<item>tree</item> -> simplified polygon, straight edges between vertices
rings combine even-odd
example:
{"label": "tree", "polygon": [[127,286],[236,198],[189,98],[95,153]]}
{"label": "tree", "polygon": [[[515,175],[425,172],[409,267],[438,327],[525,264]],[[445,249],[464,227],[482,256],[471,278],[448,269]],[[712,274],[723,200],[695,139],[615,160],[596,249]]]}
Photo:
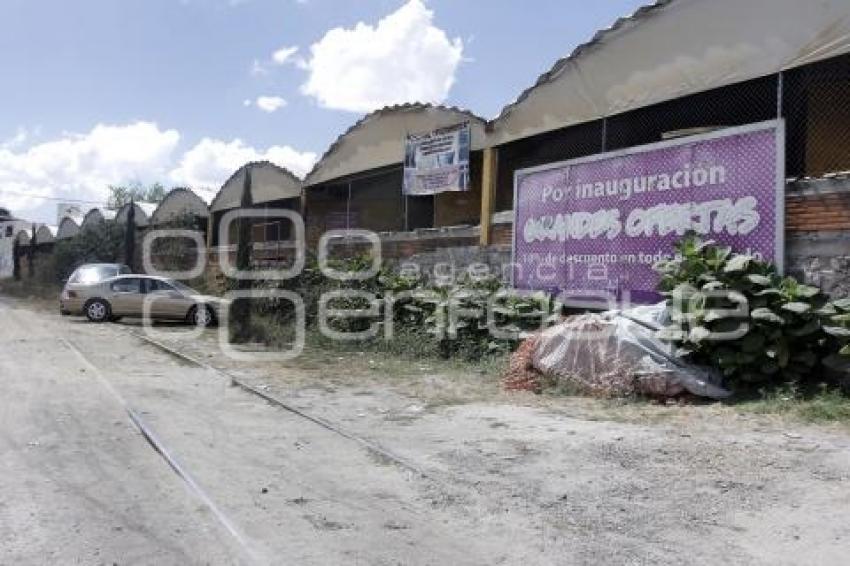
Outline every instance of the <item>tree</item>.
{"label": "tree", "polygon": [[20,272],[20,260],[21,252],[20,247],[20,243],[17,233],[13,242],[13,274],[14,280],[19,281],[21,277]]}
{"label": "tree", "polygon": [[[234,324],[232,328],[232,337],[235,342],[243,342],[248,340],[250,336],[251,316],[249,299],[234,300],[231,310]],[[241,216],[238,220],[236,267],[240,272],[249,270],[251,266],[251,223],[249,219]],[[252,181],[251,174],[251,167],[246,167],[240,208],[243,212],[249,210],[253,205],[251,190]],[[245,278],[238,278],[236,288],[241,291],[251,290],[251,281]]]}
{"label": "tree", "polygon": [[4,207],[0,207],[0,220],[5,220],[13,218],[13,217],[9,209]]}
{"label": "tree", "polygon": [[125,231],[121,225],[115,222],[96,223],[88,229],[82,231],[74,237],[57,241],[53,251],[54,277],[57,282],[66,279],[79,266],[86,263],[116,263],[123,260]]}
{"label": "tree", "polygon": [[119,186],[111,185],[108,187],[110,192],[107,203],[109,208],[118,208],[132,201],[137,202],[146,202],[155,203],[161,201],[164,197],[166,193],[164,186],[158,182],[146,187],[140,184],[125,186]]}
{"label": "tree", "polygon": [[36,225],[37,224],[33,223],[31,229],[31,238],[30,243],[28,247],[28,270],[29,278],[34,278],[35,270],[35,258],[36,236],[37,230]]}
{"label": "tree", "polygon": [[132,270],[134,263],[136,230],[135,215],[135,202],[131,198],[126,223],[124,245],[124,256],[125,264],[129,266]]}

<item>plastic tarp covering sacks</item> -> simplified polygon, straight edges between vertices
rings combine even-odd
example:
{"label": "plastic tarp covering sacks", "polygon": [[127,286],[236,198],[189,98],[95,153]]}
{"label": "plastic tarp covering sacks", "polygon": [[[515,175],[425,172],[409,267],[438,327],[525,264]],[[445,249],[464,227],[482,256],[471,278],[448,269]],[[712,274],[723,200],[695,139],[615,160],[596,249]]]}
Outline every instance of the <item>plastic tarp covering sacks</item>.
{"label": "plastic tarp covering sacks", "polygon": [[655,331],[663,324],[666,313],[665,306],[661,304],[622,311],[612,311],[600,314],[587,314],[574,316],[544,331],[535,338],[531,364],[536,370],[591,394],[605,396],[623,396],[639,394],[661,397],[672,397],[687,392],[698,396],[718,399],[727,397],[731,394],[720,386],[720,376],[708,369],[688,364],[672,355],[669,346],[656,338]]}

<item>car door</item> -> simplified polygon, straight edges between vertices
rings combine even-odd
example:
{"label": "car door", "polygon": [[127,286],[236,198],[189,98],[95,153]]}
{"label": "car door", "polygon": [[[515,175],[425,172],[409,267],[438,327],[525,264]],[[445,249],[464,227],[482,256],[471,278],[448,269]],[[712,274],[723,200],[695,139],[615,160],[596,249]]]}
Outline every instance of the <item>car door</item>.
{"label": "car door", "polygon": [[143,295],[142,282],[140,278],[123,278],[113,281],[110,285],[111,295],[110,299],[111,309],[113,314],[118,315],[140,316],[142,311]]}
{"label": "car door", "polygon": [[184,295],[175,288],[166,282],[158,279],[147,279],[147,290],[148,298],[151,302],[151,313],[155,318],[178,319],[183,319],[194,302]]}

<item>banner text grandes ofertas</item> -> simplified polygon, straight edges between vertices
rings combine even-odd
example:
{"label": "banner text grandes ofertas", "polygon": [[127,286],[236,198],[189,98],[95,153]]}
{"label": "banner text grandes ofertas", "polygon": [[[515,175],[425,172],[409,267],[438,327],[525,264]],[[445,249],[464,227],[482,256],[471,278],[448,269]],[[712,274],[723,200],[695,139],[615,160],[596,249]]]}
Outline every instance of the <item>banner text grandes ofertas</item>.
{"label": "banner text grandes ofertas", "polygon": [[[735,200],[729,198],[703,202],[683,202],[661,203],[649,208],[636,208],[630,211],[624,222],[621,218],[621,209],[614,208],[547,215],[528,219],[521,230],[525,242],[544,241],[559,241],[604,238],[613,239],[624,233],[630,237],[677,234],[683,235],[691,230],[703,235],[726,233],[731,235],[748,234],[758,226],[760,219],[757,209],[758,202],[752,195]],[[683,168],[675,172],[608,180],[562,187],[552,185],[543,187],[541,198],[544,203],[555,203],[594,198],[618,197],[623,202],[637,194],[696,188],[726,184],[725,166],[695,167],[687,163]]]}

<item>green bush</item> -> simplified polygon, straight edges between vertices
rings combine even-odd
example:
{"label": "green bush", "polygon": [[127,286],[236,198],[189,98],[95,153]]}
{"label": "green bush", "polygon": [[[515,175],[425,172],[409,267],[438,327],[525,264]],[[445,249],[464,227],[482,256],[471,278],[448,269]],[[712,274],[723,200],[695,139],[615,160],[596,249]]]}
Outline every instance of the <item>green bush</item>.
{"label": "green bush", "polygon": [[823,307],[819,312],[823,317],[824,331],[835,339],[842,347],[838,354],[845,356],[850,356],[850,298],[843,298],[832,302]]}
{"label": "green bush", "polygon": [[[442,357],[458,357],[469,360],[479,359],[489,354],[505,352],[512,349],[530,332],[536,331],[552,320],[552,310],[557,310],[547,293],[538,293],[527,296],[519,296],[504,287],[497,278],[474,278],[467,275],[449,285],[420,285],[409,302],[403,305],[399,314],[402,324],[406,313],[412,313],[424,330],[433,336]],[[492,329],[499,329],[499,335],[495,336]]]}
{"label": "green bush", "polygon": [[[327,304],[328,308],[348,311],[372,309],[375,315],[369,318],[329,317],[328,327],[338,332],[351,333],[367,330],[372,324],[383,325],[389,319],[393,325],[393,339],[388,344],[385,338],[387,328],[363,347],[379,347],[382,351],[407,350],[415,343],[417,352],[432,352],[445,358],[454,357],[475,361],[489,355],[509,350],[529,331],[539,329],[542,317],[548,319],[554,306],[547,295],[539,294],[528,297],[518,297],[504,289],[498,279],[465,277],[448,285],[429,283],[418,275],[386,269],[374,276],[354,281],[339,281],[327,278],[321,273],[314,258],[309,258],[300,276],[286,281],[257,282],[256,289],[283,289],[295,292],[304,300],[308,328],[316,329],[319,317],[318,306],[324,293],[342,290],[366,291],[374,296],[373,302],[361,297],[332,298]],[[255,302],[254,311],[281,324],[291,324],[293,319],[292,304],[286,300],[269,299]],[[357,257],[330,261],[330,266],[340,271],[361,272],[368,270],[371,264],[369,257]],[[492,337],[488,325],[487,307],[490,302],[494,303],[492,324],[506,333],[501,339]],[[451,312],[460,312],[461,316],[451,316]]]}
{"label": "green bush", "polygon": [[739,387],[754,384],[799,382],[812,375],[823,357],[838,350],[838,343],[830,334],[841,333],[835,325],[847,323],[848,302],[829,303],[827,297],[816,287],[805,285],[790,277],[780,277],[771,264],[694,237],[686,237],[677,247],[677,256],[656,266],[662,277],[660,286],[667,296],[672,324],[660,332],[661,338],[676,344],[679,354],[687,356],[696,362],[719,367],[730,386]]}
{"label": "green bush", "polygon": [[46,271],[45,278],[52,278],[54,282],[58,283],[68,278],[73,271],[80,265],[87,263],[119,263],[123,261],[124,243],[124,231],[123,227],[113,222],[104,222],[86,228],[72,238],[57,241],[51,258],[44,258],[48,265],[52,263],[52,268]]}

